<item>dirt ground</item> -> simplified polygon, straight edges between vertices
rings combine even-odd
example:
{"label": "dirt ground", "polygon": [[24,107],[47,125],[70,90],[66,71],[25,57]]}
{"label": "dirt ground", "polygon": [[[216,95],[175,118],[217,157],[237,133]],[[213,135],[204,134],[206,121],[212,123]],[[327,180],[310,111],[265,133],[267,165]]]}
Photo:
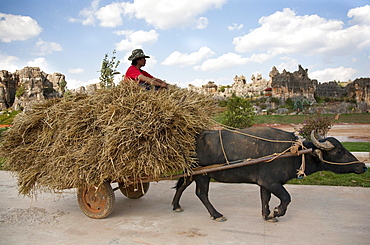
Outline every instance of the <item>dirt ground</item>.
{"label": "dirt ground", "polygon": [[[115,207],[111,215],[105,219],[97,220],[86,217],[79,208],[74,189],[64,191],[63,196],[58,198],[48,193],[41,193],[36,200],[17,195],[17,181],[4,171],[0,171],[0,244],[9,245],[45,245],[75,244],[80,245],[195,245],[237,245],[298,244],[302,245],[321,244],[345,245],[350,244],[369,244],[370,216],[370,188],[350,187],[310,186],[285,185],[292,198],[292,201],[285,216],[276,223],[267,222],[262,219],[258,185],[242,184],[228,184],[211,182],[209,197],[212,203],[228,220],[224,222],[217,222],[209,218],[209,214],[195,194],[195,187],[194,183],[185,191],[181,201],[184,212],[178,213],[172,212],[171,203],[174,192],[175,181],[163,181],[151,183],[149,191],[144,197],[135,200],[126,198],[119,191],[115,192]],[[271,209],[279,204],[277,198],[272,197]]]}

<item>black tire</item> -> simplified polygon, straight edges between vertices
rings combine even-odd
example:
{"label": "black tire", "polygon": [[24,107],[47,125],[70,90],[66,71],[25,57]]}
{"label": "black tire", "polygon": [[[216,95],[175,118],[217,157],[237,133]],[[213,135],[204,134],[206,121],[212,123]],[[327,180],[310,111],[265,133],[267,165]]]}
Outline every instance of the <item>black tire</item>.
{"label": "black tire", "polygon": [[138,199],[144,196],[147,192],[149,188],[150,184],[149,182],[145,183],[138,183],[134,185],[131,185],[127,186],[123,183],[119,182],[119,188],[123,194],[124,195],[128,198],[133,199]]}
{"label": "black tire", "polygon": [[111,214],[114,208],[115,201],[115,197],[114,192],[109,182],[105,182],[98,187],[93,186],[82,188],[78,188],[77,193],[77,197],[80,208],[85,215],[91,218],[96,219],[101,219],[105,218]]}

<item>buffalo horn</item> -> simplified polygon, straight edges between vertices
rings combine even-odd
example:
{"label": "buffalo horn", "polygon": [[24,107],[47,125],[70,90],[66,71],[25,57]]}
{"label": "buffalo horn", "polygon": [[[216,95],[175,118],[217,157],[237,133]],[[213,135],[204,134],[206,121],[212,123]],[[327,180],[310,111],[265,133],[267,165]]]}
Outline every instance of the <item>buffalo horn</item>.
{"label": "buffalo horn", "polygon": [[331,142],[327,141],[327,140],[322,143],[318,141],[315,137],[315,132],[316,131],[312,130],[311,135],[311,139],[313,144],[318,148],[322,150],[328,151],[334,148],[334,146]]}

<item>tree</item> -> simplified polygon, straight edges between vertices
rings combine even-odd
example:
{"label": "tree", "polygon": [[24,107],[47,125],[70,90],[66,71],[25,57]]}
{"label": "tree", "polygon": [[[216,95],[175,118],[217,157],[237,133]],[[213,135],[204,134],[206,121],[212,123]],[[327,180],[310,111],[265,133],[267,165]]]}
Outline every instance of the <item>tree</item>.
{"label": "tree", "polygon": [[99,78],[101,87],[106,88],[110,88],[114,86],[114,75],[119,74],[121,73],[116,71],[116,69],[120,63],[119,59],[118,61],[114,60],[116,59],[115,54],[116,54],[116,50],[113,51],[113,56],[110,61],[108,58],[108,54],[105,54],[105,56],[102,62],[102,64],[100,72],[101,73]]}
{"label": "tree", "polygon": [[299,135],[300,136],[304,139],[311,140],[311,131],[316,130],[318,134],[324,137],[325,137],[328,132],[331,128],[333,124],[334,120],[332,117],[327,116],[323,116],[320,111],[318,111],[313,115],[307,116],[302,124],[303,126],[297,130]]}
{"label": "tree", "polygon": [[228,100],[226,105],[227,109],[225,113],[225,118],[224,116],[223,124],[227,125],[232,127],[239,128],[251,127],[254,123],[254,112],[252,104],[247,100],[237,96],[234,93]]}

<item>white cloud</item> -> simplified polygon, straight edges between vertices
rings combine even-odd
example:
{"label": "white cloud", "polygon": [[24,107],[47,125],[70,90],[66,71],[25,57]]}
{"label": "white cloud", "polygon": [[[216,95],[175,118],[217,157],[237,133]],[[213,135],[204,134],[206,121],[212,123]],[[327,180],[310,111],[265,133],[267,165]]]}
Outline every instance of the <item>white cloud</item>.
{"label": "white cloud", "polygon": [[251,60],[248,58],[243,58],[241,55],[233,53],[228,53],[223,55],[216,58],[207,60],[203,62],[201,66],[197,66],[193,68],[196,70],[207,71],[212,71],[224,69],[237,65],[241,65],[245,64]]}
{"label": "white cloud", "polygon": [[228,26],[228,30],[232,31],[235,30],[239,30],[243,28],[243,24],[239,24],[239,25],[235,23],[231,23],[233,24],[230,26]]}
{"label": "white cloud", "polygon": [[214,53],[211,49],[205,46],[199,49],[199,51],[188,54],[186,53],[180,53],[179,51],[175,51],[168,56],[162,63],[164,65],[175,65],[184,66],[193,65],[202,61],[203,59],[211,57]]}
{"label": "white cloud", "polygon": [[84,71],[84,69],[80,68],[72,68],[68,70],[69,73],[76,74],[83,73]]}
{"label": "white cloud", "polygon": [[13,56],[9,56],[0,54],[0,64],[1,70],[6,70],[13,73],[14,72],[20,68],[16,65],[14,64],[20,59],[17,57]]}
{"label": "white cloud", "polygon": [[205,29],[207,26],[209,22],[208,18],[204,17],[200,17],[197,22],[196,28],[199,29]]}
{"label": "white cloud", "polygon": [[76,89],[82,86],[86,87],[84,86],[91,84],[96,84],[100,82],[99,78],[95,78],[87,81],[88,82],[75,79],[66,79],[67,84],[67,88],[70,89]]}
{"label": "white cloud", "polygon": [[115,2],[113,3],[105,6],[96,11],[95,15],[98,20],[100,21],[100,25],[104,27],[116,27],[123,24],[123,19],[124,7],[126,3],[119,3]]}
{"label": "white cloud", "polygon": [[210,0],[202,1],[184,0],[180,1],[168,0],[159,0],[155,1],[151,0],[136,0],[132,2],[114,2],[99,8],[99,0],[94,0],[90,6],[82,10],[79,14],[83,19],[70,18],[70,21],[75,22],[81,22],[85,25],[93,25],[98,21],[100,26],[107,27],[115,27],[122,25],[124,17],[143,19],[149,24],[154,26],[159,29],[168,29],[181,26],[193,26],[197,28],[205,28],[208,23],[208,19],[201,17],[197,20],[198,16],[210,9],[215,8],[219,8],[228,1],[226,0]]}
{"label": "white cloud", "polygon": [[314,71],[309,73],[309,77],[312,79],[316,79],[321,82],[326,82],[335,80],[338,81],[347,81],[354,78],[352,77],[356,74],[357,70],[353,68],[346,68],[342,66],[341,67],[335,68],[326,68],[328,69]]}
{"label": "white cloud", "polygon": [[[235,50],[239,52],[248,52],[257,50],[268,53],[272,56],[281,55],[286,55],[294,53],[300,53],[304,55],[319,55],[330,58],[334,56],[346,55],[357,50],[370,46],[370,25],[366,26],[361,26],[355,25],[348,28],[343,28],[344,24],[342,21],[334,20],[327,20],[317,15],[310,15],[300,16],[290,9],[288,7],[282,11],[278,11],[271,15],[260,18],[259,22],[261,26],[252,30],[246,35],[234,38],[233,44],[235,45]],[[356,15],[352,16],[360,16],[360,14]]]}
{"label": "white cloud", "polygon": [[32,53],[36,55],[42,55],[40,56],[51,54],[54,52],[57,52],[62,51],[62,48],[60,44],[53,42],[46,42],[40,39],[36,42],[36,48],[35,52]]}
{"label": "white cloud", "polygon": [[214,81],[213,77],[212,79],[195,79],[190,82],[186,83],[188,85],[190,84],[195,86],[196,87],[202,87],[202,85],[204,85],[208,83],[210,81]]}
{"label": "white cloud", "polygon": [[37,21],[28,16],[24,16],[8,14],[0,13],[0,40],[3,42],[9,42],[19,40],[23,41],[36,36],[40,34],[43,29],[38,25]]}
{"label": "white cloud", "polygon": [[[47,73],[49,73],[49,66],[45,58],[41,57],[39,57],[32,61],[29,61],[27,64],[27,66],[32,67],[39,67],[41,71],[43,71]],[[53,70],[52,72],[54,72]]]}
{"label": "white cloud", "polygon": [[115,34],[120,35],[124,35],[126,38],[122,40],[118,43],[116,43],[116,50],[119,51],[126,51],[135,49],[140,48],[142,48],[144,44],[146,44],[155,43],[158,39],[159,35],[155,30],[145,31],[141,30],[137,31],[129,30],[126,30],[122,31],[118,31],[114,32]]}
{"label": "white cloud", "polygon": [[79,14],[83,19],[70,18],[69,20],[72,22],[80,22],[84,25],[94,25],[96,17],[95,14],[98,9],[98,7],[100,0],[93,0],[90,7],[82,9]]}
{"label": "white cloud", "polygon": [[353,24],[365,25],[369,25],[370,23],[370,5],[367,5],[365,6],[352,9],[349,10],[347,16],[351,18],[353,19],[349,22]]}
{"label": "white cloud", "polygon": [[272,58],[273,56],[274,55],[262,53],[258,54],[253,54],[249,57],[243,57],[239,54],[237,54],[229,52],[229,53],[225,54],[213,59],[209,59],[205,61],[199,66],[195,66],[194,68],[195,70],[206,71],[215,71],[229,68],[230,67],[244,65],[251,62],[260,63],[261,63]]}
{"label": "white cloud", "polygon": [[139,19],[144,19],[147,23],[156,27],[160,29],[169,29],[174,27],[183,26],[196,25],[197,22],[196,17],[210,9],[215,8],[220,8],[228,0],[212,0],[202,1],[184,0],[180,1],[166,0],[159,0],[155,1],[149,0],[135,0],[132,4],[128,4],[127,8],[124,10],[130,13]]}
{"label": "white cloud", "polygon": [[[95,24],[95,20],[99,20],[99,25],[105,27],[116,27],[123,24],[123,19],[126,15],[131,17],[135,16],[139,19],[143,18],[149,23],[160,29],[164,29],[176,27],[178,22],[182,21],[185,23],[179,23],[180,26],[193,25],[198,29],[205,29],[210,21],[205,17],[200,17],[196,19],[197,16],[208,9],[214,7],[219,7],[218,2],[222,2],[226,0],[211,0],[207,2],[194,5],[194,4],[187,0],[180,3],[185,6],[187,5],[191,10],[199,10],[185,15],[179,12],[186,10],[186,8],[178,9],[179,1],[174,4],[172,0],[162,0],[159,4],[157,0],[153,6],[153,1],[141,0],[137,0],[132,3],[128,3],[124,2],[120,3],[114,2],[98,9],[96,3],[89,8],[85,9],[80,12],[81,17],[82,16],[86,18],[81,22],[86,25],[91,24]],[[170,9],[164,10],[158,5],[165,5]],[[148,13],[142,18],[140,12],[146,12]],[[156,10],[148,7],[150,3]],[[161,15],[157,15],[159,11],[163,11]],[[168,21],[171,17],[173,21]],[[75,19],[71,19],[71,21],[76,21]],[[195,6],[189,6],[189,4],[193,5]]]}
{"label": "white cloud", "polygon": [[281,72],[285,69],[287,71],[293,71],[297,69],[298,65],[298,61],[295,59],[294,59],[287,57],[282,57],[281,59],[285,61],[282,63],[276,66],[275,66],[279,72]]}
{"label": "white cloud", "polygon": [[89,7],[85,8],[80,11],[79,15],[82,19],[74,18],[70,18],[70,22],[80,22],[84,25],[95,25],[97,21],[100,26],[113,28],[123,24],[124,10],[127,3],[123,2],[119,3],[117,1],[99,8],[100,0],[94,0]]}

